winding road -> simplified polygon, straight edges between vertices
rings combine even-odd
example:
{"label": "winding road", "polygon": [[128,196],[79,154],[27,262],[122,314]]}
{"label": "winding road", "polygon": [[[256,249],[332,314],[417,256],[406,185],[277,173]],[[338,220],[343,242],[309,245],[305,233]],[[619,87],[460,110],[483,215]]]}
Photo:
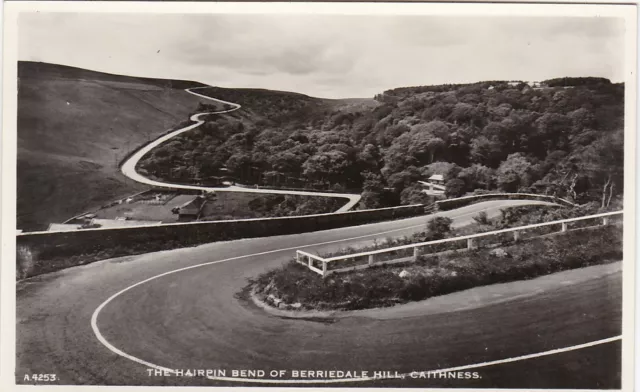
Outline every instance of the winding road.
{"label": "winding road", "polygon": [[[530,281],[487,286],[396,307],[295,318],[266,312],[247,299],[246,288],[248,280],[291,259],[296,249],[321,253],[368,244],[375,240],[409,235],[421,230],[433,215],[451,217],[454,227],[468,224],[482,210],[493,218],[503,207],[549,203],[523,200],[493,200],[431,215],[302,234],[237,240],[105,260],[27,279],[17,283],[16,383],[27,384],[25,374],[56,374],[56,385],[192,385],[196,386],[283,385],[395,387],[524,388],[620,389],[622,262],[617,262],[549,275]],[[228,191],[235,190],[168,184],[149,180],[135,172],[136,162],[158,144],[202,124],[201,113],[192,117],[196,123],[169,134],[144,147],[123,165],[122,172],[133,179],[153,186]],[[332,378],[324,374],[296,379],[291,370],[370,372],[354,379]],[[418,371],[443,370],[471,372],[472,378],[420,377]],[[178,377],[175,372],[156,375],[170,369],[218,371],[208,377]],[[258,379],[241,374],[234,376],[232,370],[265,371]],[[374,371],[392,372],[378,379],[371,379]],[[281,377],[270,377],[270,371],[289,370]]]}
{"label": "winding road", "polygon": [[[482,378],[472,380],[422,379],[410,378],[330,383],[334,386],[499,387],[614,388],[619,385],[621,314],[621,262],[566,272],[531,281],[489,286],[403,306],[311,319],[300,319],[274,316],[256,307],[241,294],[247,280],[292,258],[295,249],[324,252],[419,231],[430,217],[426,216],[304,234],[213,243],[195,247],[106,260],[21,281],[17,286],[17,383],[28,373],[55,373],[62,384],[139,385],[248,385],[250,380],[228,380],[233,369],[386,370],[402,373],[466,366],[477,370]],[[437,214],[452,217],[455,226],[468,224],[480,210],[494,216],[505,206],[541,203],[518,200],[485,202]],[[226,377],[155,377],[148,370],[164,368],[177,369],[226,369]],[[314,377],[304,380],[287,378],[287,383],[322,386],[326,383]],[[284,380],[263,380],[266,385]]]}
{"label": "winding road", "polygon": [[192,185],[176,184],[163,182],[150,179],[140,174],[135,170],[138,163],[145,155],[158,146],[178,135],[201,126],[205,121],[200,118],[207,115],[230,113],[241,108],[240,104],[224,101],[191,91],[197,89],[207,88],[206,86],[187,89],[185,91],[196,96],[224,104],[231,105],[231,109],[214,112],[208,112],[193,114],[190,119],[194,123],[169,133],[151,142],[140,149],[131,156],[121,167],[121,172],[126,176],[137,182],[157,187],[164,187],[168,188],[224,192],[239,192],[252,193],[275,194],[308,196],[342,198],[348,199],[348,202],[335,212],[341,212],[348,211],[356,205],[361,197],[359,194],[348,194],[306,191],[281,190],[248,188],[236,186],[222,187],[207,187]]}

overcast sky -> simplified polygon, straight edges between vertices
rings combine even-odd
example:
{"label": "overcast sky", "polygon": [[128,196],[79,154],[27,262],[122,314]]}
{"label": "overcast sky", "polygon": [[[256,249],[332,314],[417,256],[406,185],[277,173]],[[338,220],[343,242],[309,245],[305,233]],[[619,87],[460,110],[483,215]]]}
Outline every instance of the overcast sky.
{"label": "overcast sky", "polygon": [[368,97],[393,87],[494,80],[520,80],[533,81],[565,76],[599,76],[618,82],[623,80],[623,62],[624,26],[620,20],[609,18],[437,17],[427,16],[216,15],[80,14],[30,13],[21,15],[19,21],[19,59],[70,65],[95,70],[126,75],[186,79],[224,87],[256,87],[299,92],[314,96],[331,98]]}

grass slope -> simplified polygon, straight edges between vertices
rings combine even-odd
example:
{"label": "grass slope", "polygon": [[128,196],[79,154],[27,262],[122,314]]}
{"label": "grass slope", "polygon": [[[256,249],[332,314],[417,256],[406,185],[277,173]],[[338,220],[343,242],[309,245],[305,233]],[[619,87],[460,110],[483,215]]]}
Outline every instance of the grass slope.
{"label": "grass slope", "polygon": [[120,175],[117,164],[130,150],[158,136],[171,127],[185,120],[202,99],[187,93],[182,89],[202,85],[194,82],[141,78],[108,74],[46,63],[18,62],[19,85],[18,100],[17,225],[19,229],[29,230],[46,229],[49,222],[60,222],[82,211],[100,206],[109,200],[129,194],[144,188]]}

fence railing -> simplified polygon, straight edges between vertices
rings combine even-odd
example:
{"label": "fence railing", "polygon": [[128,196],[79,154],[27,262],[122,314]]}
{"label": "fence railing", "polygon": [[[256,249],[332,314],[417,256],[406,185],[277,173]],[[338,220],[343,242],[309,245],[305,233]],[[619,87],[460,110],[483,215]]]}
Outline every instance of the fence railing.
{"label": "fence railing", "polygon": [[[523,233],[532,229],[559,225],[559,230],[542,233],[545,235],[569,231],[571,223],[582,221],[599,220],[599,225],[582,226],[582,228],[609,224],[612,217],[622,215],[624,211],[615,211],[574,218],[565,219],[548,222],[486,232],[432,241],[411,244],[351,254],[348,254],[325,258],[300,250],[296,250],[296,261],[322,276],[326,276],[332,273],[347,271],[355,269],[368,268],[375,265],[388,264],[412,261],[416,261],[420,255],[436,253],[438,252],[422,252],[423,248],[440,244],[462,242],[464,246],[459,249],[474,249],[479,246],[478,240],[482,238],[497,237],[509,232],[515,242],[523,238]],[[329,268],[329,264],[344,261],[352,261],[364,258],[365,263],[355,263],[343,268]],[[375,260],[386,254],[386,260]]]}

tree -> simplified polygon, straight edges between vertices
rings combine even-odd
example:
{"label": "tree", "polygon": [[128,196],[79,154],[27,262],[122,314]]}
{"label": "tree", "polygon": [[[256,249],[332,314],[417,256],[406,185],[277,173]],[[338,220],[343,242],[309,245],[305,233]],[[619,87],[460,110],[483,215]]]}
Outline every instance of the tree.
{"label": "tree", "polygon": [[411,129],[411,134],[415,135],[420,134],[429,135],[447,141],[450,133],[450,128],[446,123],[442,121],[435,120],[427,123],[422,123],[414,125]]}
{"label": "tree", "polygon": [[507,192],[517,192],[522,187],[526,187],[532,184],[534,179],[533,177],[532,162],[523,155],[519,153],[515,153],[509,155],[505,161],[500,166],[497,171],[497,182],[500,189]]}
{"label": "tree", "polygon": [[226,165],[229,170],[236,176],[241,179],[246,179],[250,178],[251,172],[251,156],[243,152],[238,153],[234,154],[227,160]]}
{"label": "tree", "polygon": [[272,168],[276,171],[283,173],[295,174],[299,173],[301,165],[309,158],[308,154],[301,153],[297,154],[291,150],[287,150],[272,155],[267,159]]}
{"label": "tree", "polygon": [[459,197],[465,195],[465,183],[463,180],[455,178],[450,180],[445,183],[445,195],[449,198]]}
{"label": "tree", "polygon": [[499,143],[484,136],[480,136],[472,140],[470,154],[473,162],[492,167],[497,167],[505,156],[505,154]]}
{"label": "tree", "polygon": [[386,177],[394,173],[401,171],[408,166],[415,163],[415,158],[408,154],[407,153],[412,143],[411,135],[407,134],[403,134],[395,139],[391,146],[384,152],[384,161],[385,165],[382,170],[382,172]]}
{"label": "tree", "polygon": [[357,157],[360,164],[365,170],[375,170],[379,169],[381,159],[381,155],[378,147],[372,144],[366,144],[360,152]]}
{"label": "tree", "polygon": [[397,193],[399,193],[406,187],[416,183],[421,177],[420,172],[417,168],[413,166],[409,166],[408,168],[400,172],[393,174],[387,178],[387,182],[389,186],[394,188]]}
{"label": "tree", "polygon": [[580,108],[571,112],[567,113],[567,117],[571,120],[572,124],[571,133],[574,135],[581,133],[585,129],[592,129],[595,125],[595,117],[591,111],[584,108]]}
{"label": "tree", "polygon": [[569,133],[572,127],[572,120],[563,114],[555,113],[545,113],[535,121],[535,125],[538,132],[535,139],[538,143],[533,144],[540,144],[545,150],[530,151],[539,157],[543,157],[551,151],[566,148],[568,144],[568,139]]}
{"label": "tree", "polygon": [[427,234],[426,239],[427,241],[443,239],[450,233],[451,229],[452,219],[445,217],[437,217],[428,221],[427,226]]}
{"label": "tree", "polygon": [[465,182],[467,190],[483,189],[488,190],[494,188],[494,182],[495,170],[479,164],[472,164],[472,165],[461,170],[457,177]]}
{"label": "tree", "polygon": [[475,122],[478,116],[475,106],[471,104],[467,103],[460,102],[455,105],[451,113],[450,118],[453,122],[457,124],[466,123],[470,123]]}
{"label": "tree", "polygon": [[425,204],[429,204],[433,202],[434,198],[424,193],[424,187],[418,184],[414,184],[405,188],[404,188],[400,194],[400,201],[402,205]]}
{"label": "tree", "polygon": [[366,209],[371,209],[383,207],[383,202],[384,184],[381,176],[370,171],[366,171],[362,174],[363,180],[363,191],[360,205]]}
{"label": "tree", "polygon": [[602,208],[609,206],[614,195],[621,192],[624,186],[624,132],[621,128],[614,132],[604,136],[593,143],[575,155],[575,163],[579,170],[587,175],[590,183],[599,190],[597,193],[601,203]]}
{"label": "tree", "polygon": [[328,152],[323,152],[310,157],[302,166],[303,170],[303,173],[307,178],[316,180],[334,182],[344,181],[345,179],[343,175],[345,171],[351,163],[348,159],[347,154],[341,151],[330,151]]}

